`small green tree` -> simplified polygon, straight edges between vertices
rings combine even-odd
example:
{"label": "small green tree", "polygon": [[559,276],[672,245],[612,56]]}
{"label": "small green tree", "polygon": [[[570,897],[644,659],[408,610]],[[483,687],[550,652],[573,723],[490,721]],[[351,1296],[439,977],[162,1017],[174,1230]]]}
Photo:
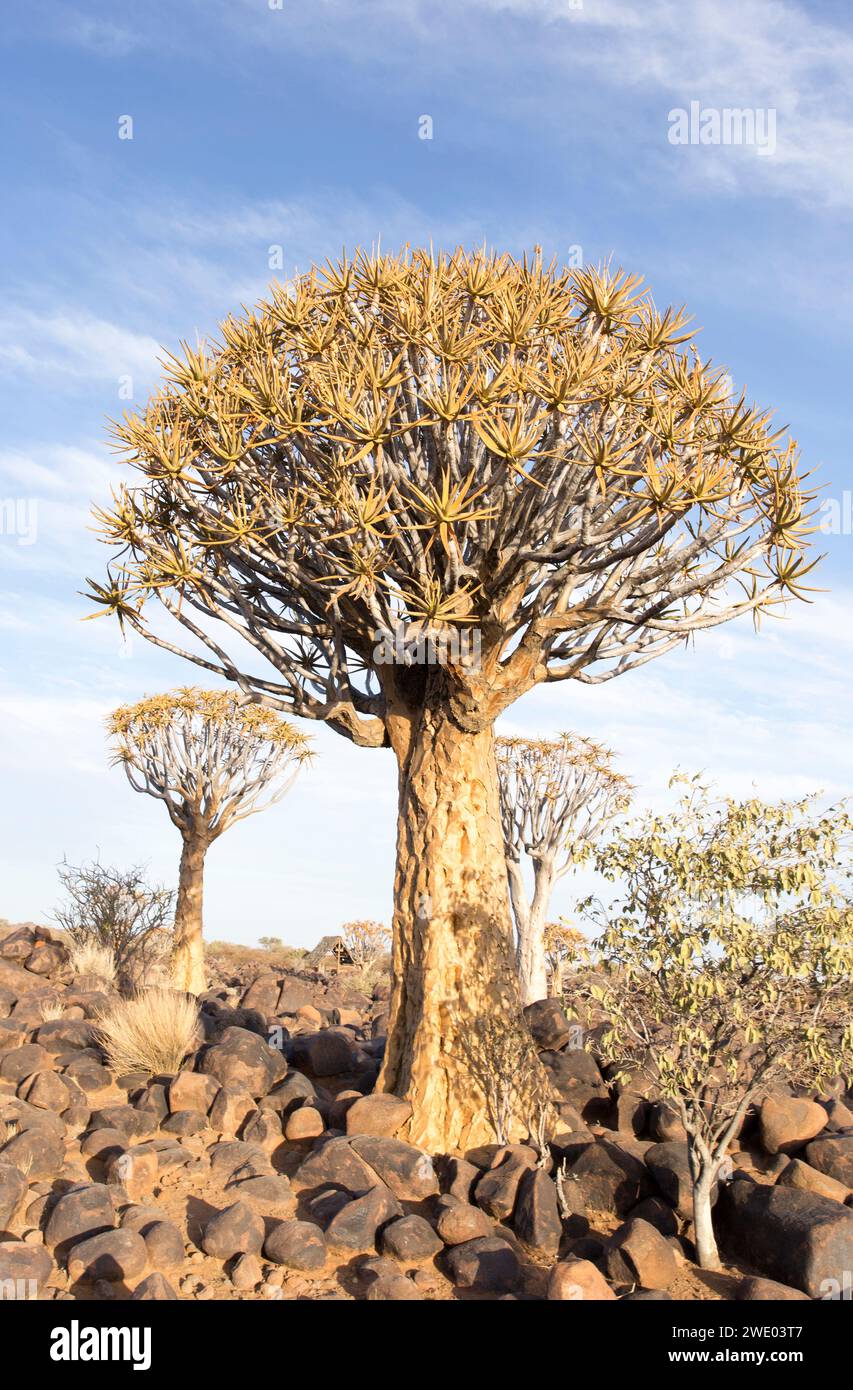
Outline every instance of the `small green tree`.
{"label": "small green tree", "polygon": [[712,1194],[728,1149],[750,1106],[775,1080],[819,1091],[832,1077],[853,1075],[853,988],[851,984],[853,913],[850,890],[850,818],[844,804],[821,810],[816,796],[771,805],[755,800],[714,799],[709,789],[695,780],[675,812],[631,823],[597,857],[605,877],[624,881],[624,897],[606,911],[599,905],[588,907],[593,918],[607,920],[598,942],[605,975],[605,984],[589,986],[589,995],[608,1021],[599,1047],[622,1081],[640,1069],[655,1076],[661,1095],[674,1105],[687,1132],[697,1257],[704,1269],[720,1266],[711,1215]]}
{"label": "small green tree", "polygon": [[133,788],[162,800],[183,841],[176,909],[172,974],[175,987],[197,995],[206,989],[202,910],[204,861],[209,846],[231,825],[278,801],[288,789],[301,765],[310,757],[308,740],[288,722],[233,691],[207,691],[184,688],[116,709],[108,719],[108,732],[114,741],[114,761],[122,765]]}

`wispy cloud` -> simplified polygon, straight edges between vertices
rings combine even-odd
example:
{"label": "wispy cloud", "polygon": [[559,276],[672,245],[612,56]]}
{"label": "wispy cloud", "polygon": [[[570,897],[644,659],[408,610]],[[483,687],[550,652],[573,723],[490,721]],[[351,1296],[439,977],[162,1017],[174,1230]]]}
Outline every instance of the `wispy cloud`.
{"label": "wispy cloud", "polygon": [[46,383],[56,375],[76,378],[82,381],[118,379],[127,374],[148,378],[154,373],[159,348],[155,339],[90,314],[70,312],[43,314],[27,310],[11,311],[0,316],[0,357],[8,370],[42,375]]}
{"label": "wispy cloud", "polygon": [[[345,0],[320,0],[309,12],[262,13],[252,0],[228,1],[220,11],[222,22],[248,42],[333,46],[357,61],[380,61],[396,72],[407,72],[406,50],[415,36],[419,49],[428,50],[433,78],[467,69],[471,53],[476,53],[479,71],[513,73],[505,88],[506,107],[518,115],[529,88],[518,76],[539,69],[542,77],[562,73],[573,85],[581,73],[593,75],[596,93],[607,92],[609,121],[584,122],[584,140],[600,140],[605,132],[626,130],[617,113],[629,114],[634,158],[666,166],[672,180],[711,184],[719,191],[773,192],[806,204],[853,210],[853,39],[849,31],[815,13],[814,7],[788,0],[602,0],[586,0],[580,8],[570,0],[475,0],[463,7],[454,0],[374,0],[369,5]],[[687,106],[694,99],[707,106],[774,109],[778,117],[778,143],[773,158],[757,158],[755,148],[702,146],[674,150],[667,141],[669,106]],[[532,122],[564,124],[568,144],[577,138],[576,121],[566,120],[567,109],[557,101],[527,107]],[[572,85],[570,109],[584,96]]]}

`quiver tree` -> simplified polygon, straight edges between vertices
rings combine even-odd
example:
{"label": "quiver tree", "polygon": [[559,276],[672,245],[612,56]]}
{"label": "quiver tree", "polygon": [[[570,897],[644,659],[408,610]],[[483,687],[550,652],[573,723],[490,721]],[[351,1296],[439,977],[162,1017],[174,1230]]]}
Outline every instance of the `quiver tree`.
{"label": "quiver tree", "polygon": [[571,926],[562,918],[558,920],[546,923],[544,931],[544,943],[546,966],[548,971],[550,995],[562,998],[566,965],[577,968],[588,965],[590,960],[589,941],[581,931]]}
{"label": "quiver tree", "polygon": [[[593,843],[617,811],[627,806],[631,784],[612,768],[612,753],[593,741],[568,732],[553,740],[497,738],[496,751],[500,786],[500,805],[510,896],[517,937],[516,953],[522,1005],[545,998],[548,992],[545,929],[554,885],[587,855]],[[532,878],[532,894],[525,880],[525,867]]]}
{"label": "quiver tree", "polygon": [[[270,300],[221,326],[221,341],[170,359],[161,391],[115,431],[134,478],[99,515],[103,538],[118,548],[104,581],[92,585],[93,600],[152,642],[222,676],[270,708],[320,720],[363,747],[391,747],[400,769],[391,1020],[378,1089],[407,1096],[413,1108],[409,1137],[438,1151],[489,1139],[482,1091],[465,1063],[460,1038],[483,1013],[518,1011],[494,750],[493,723],[515,700],[539,682],[607,680],[668,651],[703,628],[767,608],[795,591],[807,567],[800,551],[804,502],[793,444],[780,442],[764,412],[731,395],[723,374],[680,350],[690,338],[681,312],[658,313],[637,279],[609,270],[562,271],[539,261],[458,251],[452,255],[407,250],[398,255],[358,255],[272,287]],[[398,661],[390,635],[424,623],[444,639],[433,662]],[[181,641],[149,622],[154,597],[184,633]]]}
{"label": "quiver tree", "polygon": [[303,762],[310,756],[307,738],[285,720],[234,692],[184,688],[117,709],[108,719],[108,731],[114,742],[114,762],[122,765],[133,788],[162,800],[183,841],[175,915],[172,976],[175,987],[198,995],[206,989],[203,940],[203,876],[206,851],[230,826],[276,802],[286,793]]}
{"label": "quiver tree", "polygon": [[353,964],[363,970],[375,965],[379,958],[389,950],[391,935],[387,927],[381,922],[363,919],[344,924],[341,929],[341,934]]}
{"label": "quiver tree", "polygon": [[591,917],[605,926],[596,940],[605,980],[587,991],[606,1024],[597,1030],[597,1047],[619,1082],[637,1073],[654,1079],[660,1095],[673,1105],[687,1133],[697,1257],[702,1268],[717,1268],[719,1261],[711,1214],[714,1189],[750,1105],[777,1082],[818,1092],[835,1078],[853,1079],[853,896],[851,892],[851,821],[846,805],[821,808],[816,797],[770,805],[755,801],[716,800],[696,781],[674,813],[649,817],[625,828],[597,857],[604,875],[623,884],[623,897],[608,908],[590,907]]}

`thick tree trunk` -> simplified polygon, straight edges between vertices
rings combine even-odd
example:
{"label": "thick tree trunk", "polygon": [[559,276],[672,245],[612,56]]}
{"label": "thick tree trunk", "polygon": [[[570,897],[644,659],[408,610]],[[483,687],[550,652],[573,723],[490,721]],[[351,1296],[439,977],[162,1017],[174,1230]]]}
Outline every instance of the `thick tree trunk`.
{"label": "thick tree trunk", "polygon": [[721,1267],[715,1235],[713,1230],[711,1198],[713,1187],[713,1170],[702,1165],[694,1183],[693,1196],[694,1228],[694,1238],[698,1264],[702,1269],[717,1270]]}
{"label": "thick tree trunk", "polygon": [[184,841],[180,864],[179,883],[174,926],[174,943],[172,957],[172,982],[175,988],[197,995],[203,993],[207,986],[203,939],[203,882],[204,862],[208,844],[207,838],[197,834],[189,833],[184,836]]}
{"label": "thick tree trunk", "polygon": [[[479,1020],[519,1022],[520,1004],[516,978],[492,729],[474,733],[462,730],[444,710],[426,707],[412,719],[389,720],[389,733],[399,762],[399,813],[395,897],[393,975],[388,1042],[377,1089],[406,1097],[414,1107],[407,1137],[432,1152],[460,1151],[495,1139],[482,1087],[469,1057]],[[512,1128],[517,1137],[527,1133],[528,1114],[518,1114]],[[531,1047],[525,1030],[523,1048]]]}

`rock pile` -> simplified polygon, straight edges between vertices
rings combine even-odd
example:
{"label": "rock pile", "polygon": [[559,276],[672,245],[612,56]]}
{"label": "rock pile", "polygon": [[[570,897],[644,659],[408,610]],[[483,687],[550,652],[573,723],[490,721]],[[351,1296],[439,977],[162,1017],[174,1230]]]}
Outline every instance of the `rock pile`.
{"label": "rock pile", "polygon": [[[0,942],[0,1287],[16,1296],[164,1299],[321,1297],[381,1300],[448,1298],[636,1299],[696,1296],[686,1142],[677,1118],[651,1087],[623,1089],[610,1083],[555,1000],[529,1006],[527,1021],[554,1085],[561,1128],[544,1154],[529,1144],[494,1144],[463,1155],[428,1155],[405,1140],[409,1105],[393,1096],[371,1094],[384,1046],[386,988],[368,997],[340,978],[264,972],[242,989],[225,986],[202,997],[203,1040],[178,1074],[112,1077],[92,1036],[92,1021],[109,996],[92,982],[70,976],[65,950],[50,932],[28,927]],[[853,1264],[853,1117],[842,1094],[821,1098],[773,1092],[748,1116],[732,1156],[732,1173],[718,1194],[715,1219],[724,1254],[732,1260],[731,1296],[744,1299],[825,1297]]]}

